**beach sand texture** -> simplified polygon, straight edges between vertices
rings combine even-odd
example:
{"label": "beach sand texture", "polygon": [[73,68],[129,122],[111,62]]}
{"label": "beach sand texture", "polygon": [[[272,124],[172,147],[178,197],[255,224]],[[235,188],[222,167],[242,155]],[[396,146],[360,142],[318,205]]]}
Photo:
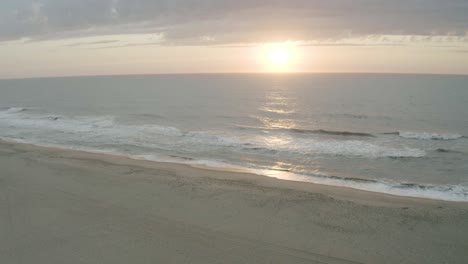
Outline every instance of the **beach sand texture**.
{"label": "beach sand texture", "polygon": [[0,141],[0,263],[10,264],[29,263],[41,264],[62,263],[468,263],[468,204],[399,197],[335,187],[285,181],[245,173],[208,170],[185,165],[134,160],[122,157],[39,147]]}

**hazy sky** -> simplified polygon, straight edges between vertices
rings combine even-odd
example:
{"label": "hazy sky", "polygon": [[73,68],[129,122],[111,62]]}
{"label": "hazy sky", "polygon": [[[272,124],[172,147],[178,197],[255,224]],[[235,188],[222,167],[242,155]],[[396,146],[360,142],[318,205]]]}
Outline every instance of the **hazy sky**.
{"label": "hazy sky", "polygon": [[[254,72],[277,71],[333,72],[400,72],[468,74],[468,0],[282,0],[259,1],[251,0],[167,0],[0,0],[0,78],[45,76],[120,74],[200,72]],[[285,47],[290,58],[286,66],[273,68],[267,54],[275,47]]]}

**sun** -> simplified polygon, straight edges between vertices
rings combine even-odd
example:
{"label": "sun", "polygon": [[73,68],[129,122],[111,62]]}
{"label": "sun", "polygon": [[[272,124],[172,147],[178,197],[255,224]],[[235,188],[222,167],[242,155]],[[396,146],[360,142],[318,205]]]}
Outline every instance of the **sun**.
{"label": "sun", "polygon": [[296,70],[297,62],[299,55],[296,43],[292,42],[283,42],[281,43],[268,43],[261,45],[257,51],[258,59],[263,71],[268,72],[291,72]]}
{"label": "sun", "polygon": [[289,50],[285,47],[278,47],[274,48],[270,51],[269,56],[270,63],[277,66],[283,66],[288,64],[290,60],[290,54]]}

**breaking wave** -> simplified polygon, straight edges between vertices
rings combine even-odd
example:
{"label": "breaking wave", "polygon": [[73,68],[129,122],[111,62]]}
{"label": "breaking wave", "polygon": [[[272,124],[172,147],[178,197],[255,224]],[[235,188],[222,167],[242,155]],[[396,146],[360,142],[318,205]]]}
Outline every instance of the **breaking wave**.
{"label": "breaking wave", "polygon": [[375,137],[373,134],[369,133],[358,132],[340,131],[323,130],[323,129],[314,130],[300,129],[290,129],[290,131],[298,133],[306,133],[319,134],[330,135],[347,136],[351,136],[370,137]]}
{"label": "breaking wave", "polygon": [[[0,120],[1,138],[27,143],[109,154],[122,155],[130,158],[201,165],[223,169],[233,168],[273,177],[330,185],[347,187],[362,190],[405,196],[454,201],[468,201],[468,188],[460,186],[441,186],[406,183],[395,183],[356,177],[345,177],[318,173],[302,174],[293,169],[263,170],[256,167],[244,167],[224,161],[204,157],[199,159],[185,155],[180,149],[188,149],[204,151],[210,147],[237,153],[253,153],[264,156],[272,155],[282,157],[304,157],[312,155],[348,156],[370,158],[419,158],[427,155],[424,150],[415,148],[390,146],[356,138],[351,139],[323,139],[298,137],[288,133],[261,134],[221,132],[217,131],[183,131],[175,127],[151,124],[143,125],[131,125],[120,123],[112,116],[79,116],[45,115],[35,113],[24,108],[7,108],[0,111]],[[371,134],[341,131],[315,130],[296,131],[289,130],[294,133],[316,133],[330,135],[366,137],[372,136]],[[138,147],[147,151],[126,151],[127,148]],[[451,150],[439,149],[438,152],[447,152]]]}
{"label": "breaking wave", "polygon": [[456,153],[463,154],[463,152],[449,149],[439,148],[435,150],[436,152],[441,153]]}
{"label": "breaking wave", "polygon": [[19,139],[16,140],[6,139],[15,142],[33,144],[39,146],[50,147],[82,151],[94,153],[116,155],[138,160],[144,160],[160,162],[166,162],[188,164],[196,167],[200,165],[205,167],[214,169],[252,173],[256,174],[285,180],[307,182],[326,185],[343,187],[372,192],[389,194],[399,196],[449,201],[468,202],[468,187],[456,185],[447,185],[443,186],[416,184],[417,183],[394,183],[370,179],[350,177],[342,177],[320,173],[308,174],[298,174],[287,170],[269,169],[271,170],[249,168],[215,160],[196,159],[172,155],[167,156],[155,154],[129,155],[118,150],[109,150],[95,149],[87,147],[76,147],[61,145],[37,143]]}
{"label": "breaking wave", "polygon": [[[402,183],[359,178],[332,176],[334,175],[318,174],[314,174],[309,177],[305,176],[300,177],[299,180],[314,183],[328,185],[346,187],[361,190],[379,193],[384,193],[399,196],[421,198],[450,201],[459,201],[468,202],[468,187],[459,185],[434,185],[410,183]],[[278,178],[289,179],[294,178],[290,175],[277,177]]]}
{"label": "breaking wave", "polygon": [[[72,117],[56,115],[45,115],[23,114],[19,113],[0,118],[0,128],[5,128],[4,136],[16,137],[21,136],[26,138],[33,137],[38,141],[49,141],[57,143],[66,143],[102,145],[124,145],[162,149],[170,151],[179,148],[195,150],[200,149],[229,147],[239,150],[275,152],[286,155],[316,155],[353,156],[371,158],[380,158],[384,157],[399,158],[411,157],[416,158],[425,156],[425,151],[416,148],[388,146],[359,140],[344,140],[332,139],[322,140],[314,138],[301,138],[285,134],[273,135],[256,134],[247,136],[230,132],[208,131],[183,131],[174,127],[151,124],[143,125],[132,125],[117,123],[114,116],[78,116]],[[298,133],[320,133],[338,135],[370,136],[362,133],[325,131],[325,130],[295,132]]]}
{"label": "breaking wave", "polygon": [[266,138],[261,141],[244,148],[249,149],[279,152],[295,153],[303,155],[314,155],[351,156],[357,157],[376,158],[418,158],[426,156],[426,152],[420,149],[404,147],[399,148],[380,145],[363,141],[355,140],[327,140],[305,139],[297,139],[292,142],[284,141],[286,142],[278,144],[276,138]]}
{"label": "breaking wave", "polygon": [[7,114],[19,113],[27,110],[26,108],[16,107],[8,107],[6,108],[0,108],[1,112],[3,112]]}
{"label": "breaking wave", "polygon": [[343,131],[339,131],[320,129],[312,129],[290,128],[276,128],[274,127],[270,128],[258,126],[248,126],[238,125],[237,128],[244,130],[263,130],[282,131],[295,133],[302,134],[318,134],[327,135],[344,136],[367,137],[377,137],[371,133],[359,132]]}
{"label": "breaking wave", "polygon": [[396,132],[394,133],[400,136],[400,137],[409,139],[428,140],[455,140],[463,137],[462,135],[458,134],[442,134],[426,132]]}

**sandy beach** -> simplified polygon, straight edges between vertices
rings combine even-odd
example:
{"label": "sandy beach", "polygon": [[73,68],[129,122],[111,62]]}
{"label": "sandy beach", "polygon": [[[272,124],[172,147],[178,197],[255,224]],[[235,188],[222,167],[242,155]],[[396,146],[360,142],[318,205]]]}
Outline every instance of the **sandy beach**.
{"label": "sandy beach", "polygon": [[349,189],[280,180],[246,173],[209,170],[185,165],[134,160],[122,157],[40,147],[0,141],[0,263],[10,264],[25,263],[271,263],[468,263],[468,204],[392,196]]}

